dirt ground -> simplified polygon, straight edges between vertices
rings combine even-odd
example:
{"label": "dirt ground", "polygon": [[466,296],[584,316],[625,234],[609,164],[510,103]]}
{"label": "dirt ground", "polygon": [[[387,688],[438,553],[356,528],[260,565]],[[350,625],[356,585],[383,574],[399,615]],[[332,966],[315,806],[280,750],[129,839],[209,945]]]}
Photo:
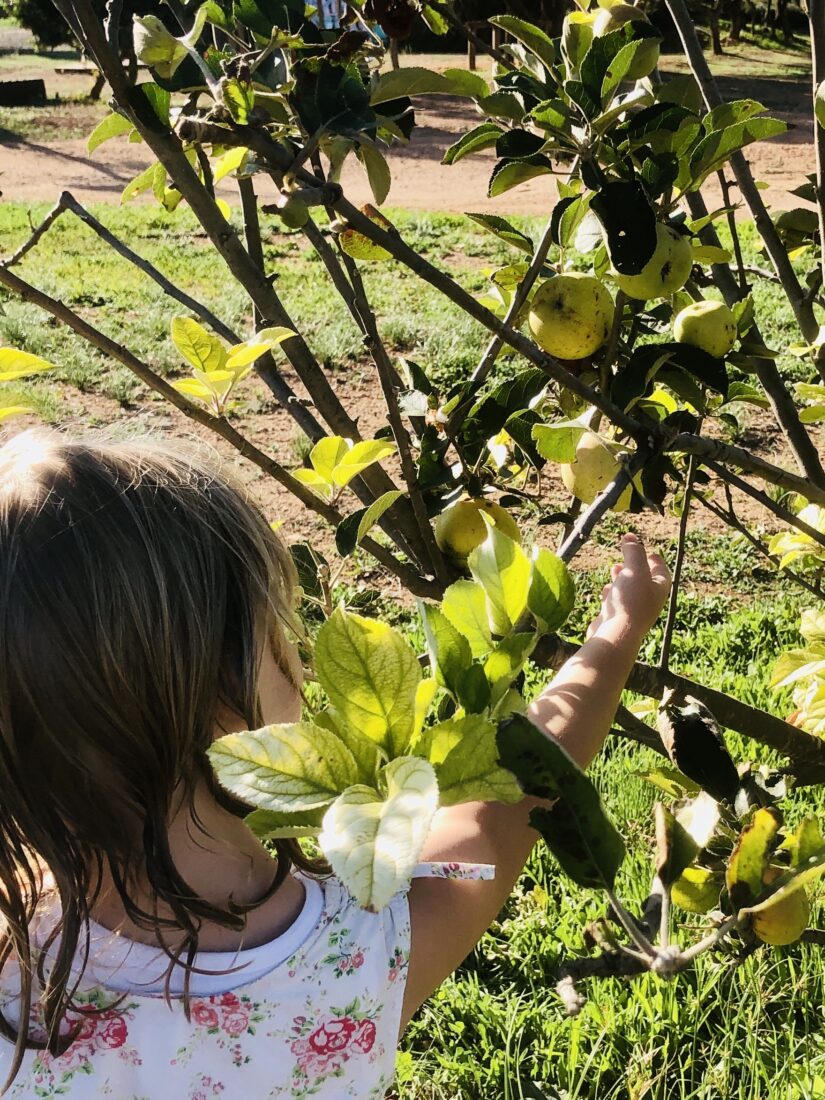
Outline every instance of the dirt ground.
{"label": "dirt ground", "polygon": [[[21,31],[0,29],[0,79],[45,78],[51,103],[23,134],[0,128],[0,185],[4,197],[14,200],[53,201],[64,187],[82,201],[119,201],[124,186],[150,162],[146,147],[119,139],[103,145],[89,158],[84,137],[101,117],[105,109],[67,99],[87,93],[91,83],[89,76],[58,74],[53,69],[71,64],[66,51],[51,60],[26,51]],[[492,150],[475,154],[448,168],[440,164],[444,151],[480,119],[474,107],[457,98],[421,96],[416,105],[418,125],[409,146],[396,148],[388,155],[394,182],[386,205],[449,212],[475,211],[539,215],[546,213],[555,201],[556,189],[553,176],[538,177],[494,200],[486,197],[487,185],[495,160]],[[785,135],[750,148],[748,155],[757,178],[765,183],[764,197],[770,205],[780,210],[797,204],[788,192],[814,169],[809,81],[803,73],[799,54],[791,56],[799,71],[789,78],[787,57],[782,65],[772,54],[744,47],[737,58],[722,59],[717,75],[724,98],[752,97],[760,101],[792,126]],[[348,196],[360,204],[372,199],[361,167],[352,159],[343,177]],[[466,64],[460,55],[414,58],[415,63],[441,68]],[[665,58],[663,72],[679,70],[678,59]],[[221,191],[230,201],[236,196],[232,182],[227,180]],[[719,198],[712,185],[708,187],[708,202]],[[483,73],[489,62],[482,57],[479,64]]]}

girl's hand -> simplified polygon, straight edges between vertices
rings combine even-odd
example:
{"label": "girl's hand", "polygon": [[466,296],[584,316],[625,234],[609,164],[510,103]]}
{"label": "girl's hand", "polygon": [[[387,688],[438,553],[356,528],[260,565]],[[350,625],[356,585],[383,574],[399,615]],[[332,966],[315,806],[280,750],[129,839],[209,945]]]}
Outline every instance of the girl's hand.
{"label": "girl's hand", "polygon": [[668,598],[671,585],[671,574],[663,558],[657,554],[647,554],[644,545],[635,534],[626,534],[621,543],[624,562],[613,566],[610,583],[603,588],[600,614],[589,626],[587,638],[609,631],[611,635],[620,634],[640,639],[656,620]]}

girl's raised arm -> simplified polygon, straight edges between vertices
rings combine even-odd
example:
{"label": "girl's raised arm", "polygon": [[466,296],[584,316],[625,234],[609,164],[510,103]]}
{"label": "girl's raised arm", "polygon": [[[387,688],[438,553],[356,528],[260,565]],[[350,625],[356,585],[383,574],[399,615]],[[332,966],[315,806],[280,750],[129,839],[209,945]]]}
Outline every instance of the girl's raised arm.
{"label": "girl's raised arm", "polygon": [[[417,1008],[466,957],[498,914],[520,874],[538,836],[527,821],[532,808],[540,804],[538,799],[528,798],[513,806],[490,802],[470,803],[438,811],[423,855],[426,861],[494,864],[495,880],[415,879],[409,894],[412,929],[411,957],[402,1018],[402,1029]],[[637,536],[626,535],[622,544],[624,562],[613,567],[612,582],[603,589],[601,611],[588,630],[588,639],[529,708],[528,715],[538,728],[557,740],[582,767],[586,767],[604,744],[624,687],[645,633],[654,623],[667,598],[671,574],[661,556],[648,554]]]}

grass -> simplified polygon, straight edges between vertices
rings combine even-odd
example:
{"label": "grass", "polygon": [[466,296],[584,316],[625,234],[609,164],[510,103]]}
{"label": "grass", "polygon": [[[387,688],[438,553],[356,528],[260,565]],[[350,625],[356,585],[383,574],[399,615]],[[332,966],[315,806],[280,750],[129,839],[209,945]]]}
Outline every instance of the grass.
{"label": "grass", "polygon": [[[819,950],[806,946],[757,953],[736,968],[725,958],[702,958],[694,971],[669,984],[648,977],[629,986],[614,980],[594,984],[582,1015],[568,1020],[552,988],[561,959],[582,950],[582,926],[605,913],[603,899],[571,886],[545,854],[537,853],[511,902],[468,961],[425,1006],[406,1034],[399,1062],[399,1095],[402,1100],[512,1100],[531,1096],[530,1081],[556,1100],[802,1100],[825,1094],[825,1041],[820,1022],[825,995],[825,965]],[[797,643],[798,604],[744,544],[695,527],[691,532],[672,667],[780,714],[788,705],[767,689],[776,652]],[[66,215],[18,270],[171,376],[181,369],[168,338],[170,317],[180,311],[134,268],[105,251],[92,232]],[[128,372],[99,356],[32,308],[0,296],[0,344],[22,347],[55,361],[58,369],[25,388],[46,419],[61,423],[83,419],[86,398],[99,394],[132,410],[144,409],[146,396]],[[467,375],[485,342],[483,333],[441,298],[393,264],[363,268],[383,332],[394,352],[416,359],[443,385]],[[140,252],[241,331],[249,330],[245,303],[187,213],[170,216],[152,206],[98,207],[97,214]],[[332,293],[319,265],[292,236],[278,233],[271,227],[265,253],[286,306],[324,364],[342,381],[367,370],[358,334]],[[635,774],[656,761],[650,751],[612,740],[592,770],[609,812],[627,840],[629,854],[620,876],[619,895],[632,906],[643,901],[652,873],[651,812],[656,794]],[[485,268],[512,259],[504,245],[457,217],[391,214],[406,238],[476,293],[485,285]],[[779,349],[796,339],[789,310],[774,284],[758,287],[765,338]],[[422,642],[408,612],[372,588],[361,584],[339,593],[360,610],[398,624]],[[46,208],[0,205],[0,256],[14,251]],[[573,638],[582,634],[607,576],[606,568],[579,574],[580,599],[567,629]],[[789,819],[823,808],[823,792],[804,790],[791,799]],[[598,531],[598,540],[612,547],[626,520],[614,516]],[[804,362],[782,355],[779,366],[796,378],[808,374]],[[280,456],[290,465],[296,461],[301,441],[293,435]],[[747,759],[754,747],[733,736],[729,744],[739,759]],[[642,656],[655,661],[661,634],[653,631]],[[755,260],[754,238],[745,230],[745,248]],[[527,689],[537,691],[541,680],[533,674]],[[96,419],[116,414],[92,408]],[[505,358],[498,371],[513,369]],[[681,934],[693,934],[686,919]]]}

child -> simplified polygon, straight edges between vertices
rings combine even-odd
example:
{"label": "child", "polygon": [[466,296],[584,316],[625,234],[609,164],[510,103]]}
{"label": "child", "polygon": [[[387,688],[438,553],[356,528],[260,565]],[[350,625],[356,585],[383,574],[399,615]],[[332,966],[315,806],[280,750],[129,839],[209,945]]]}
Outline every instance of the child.
{"label": "child", "polygon": [[[304,856],[296,842],[278,841],[276,861],[242,824],[247,808],[216,785],[205,751],[224,732],[295,720],[300,714],[300,666],[292,643],[294,573],[288,553],[242,492],[192,458],[153,442],[106,442],[28,431],[0,448],[0,964],[0,1073],[10,1096],[160,1100],[381,1097],[392,1082],[397,1037],[416,1009],[473,948],[507,897],[537,837],[526,822],[532,803],[463,805],[438,812],[425,852],[427,861],[495,866],[495,876],[464,868],[462,878],[438,878],[438,866],[423,865],[409,890],[376,915],[361,911],[338,882]],[[585,766],[602,745],[640,642],[665,602],[670,580],[665,563],[628,535],[587,641],[530,709],[532,719]]]}

